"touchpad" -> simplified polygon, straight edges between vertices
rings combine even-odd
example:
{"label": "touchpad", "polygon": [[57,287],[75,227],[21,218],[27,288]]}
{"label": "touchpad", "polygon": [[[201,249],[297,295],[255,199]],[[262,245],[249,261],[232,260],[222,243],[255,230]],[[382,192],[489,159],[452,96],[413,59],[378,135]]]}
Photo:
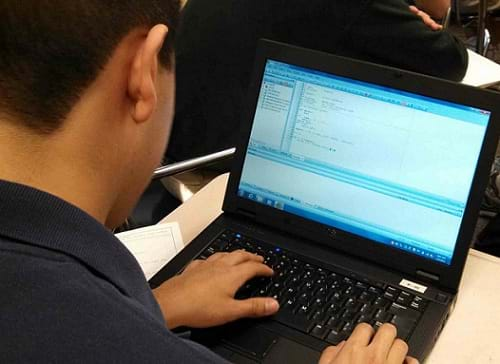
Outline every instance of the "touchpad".
{"label": "touchpad", "polygon": [[224,344],[233,347],[239,351],[243,351],[244,353],[249,354],[257,360],[262,360],[267,354],[273,345],[277,342],[279,338],[276,334],[264,329],[256,327],[250,327],[244,330],[238,330],[230,331],[230,335],[228,335],[222,340]]}
{"label": "touchpad", "polygon": [[274,363],[300,364],[309,363],[318,363],[321,353],[305,346],[284,338],[280,338],[265,357],[263,363],[269,364]]}

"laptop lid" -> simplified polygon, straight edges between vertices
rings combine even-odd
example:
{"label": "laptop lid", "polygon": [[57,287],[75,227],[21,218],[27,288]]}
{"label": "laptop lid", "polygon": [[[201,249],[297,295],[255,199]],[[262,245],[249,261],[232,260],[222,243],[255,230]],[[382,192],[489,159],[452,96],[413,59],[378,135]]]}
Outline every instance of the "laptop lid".
{"label": "laptop lid", "polygon": [[246,112],[242,122],[242,141],[239,145],[224,202],[224,211],[243,214],[259,222],[383,265],[419,280],[427,280],[453,291],[457,289],[469,247],[497,141],[498,95],[485,91],[413,73],[335,56],[268,41],[260,41]]}

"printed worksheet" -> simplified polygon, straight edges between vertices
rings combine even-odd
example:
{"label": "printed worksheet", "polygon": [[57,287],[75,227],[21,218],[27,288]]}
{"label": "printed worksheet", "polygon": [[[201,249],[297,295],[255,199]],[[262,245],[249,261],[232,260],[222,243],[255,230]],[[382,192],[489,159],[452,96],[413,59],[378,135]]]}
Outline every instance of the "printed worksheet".
{"label": "printed worksheet", "polygon": [[116,236],[129,250],[134,256],[143,270],[147,280],[151,279],[154,275],[176,255],[183,249],[184,245],[178,223],[164,223],[137,229],[117,234]]}

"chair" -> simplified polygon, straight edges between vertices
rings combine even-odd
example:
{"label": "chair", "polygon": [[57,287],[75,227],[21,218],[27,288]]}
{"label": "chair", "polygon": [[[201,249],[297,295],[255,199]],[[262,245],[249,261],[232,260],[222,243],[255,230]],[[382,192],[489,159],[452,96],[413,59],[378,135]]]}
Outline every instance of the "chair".
{"label": "chair", "polygon": [[462,23],[462,17],[466,17],[470,23],[471,22],[477,23],[476,41],[475,48],[476,52],[484,56],[486,56],[491,40],[490,32],[486,27],[486,23],[488,14],[500,8],[500,0],[452,0],[452,9],[456,16],[457,23],[461,25]]}
{"label": "chair", "polygon": [[448,9],[445,16],[441,20],[441,25],[442,25],[444,29],[447,29],[449,27],[451,16],[452,11],[452,7],[448,7]]}

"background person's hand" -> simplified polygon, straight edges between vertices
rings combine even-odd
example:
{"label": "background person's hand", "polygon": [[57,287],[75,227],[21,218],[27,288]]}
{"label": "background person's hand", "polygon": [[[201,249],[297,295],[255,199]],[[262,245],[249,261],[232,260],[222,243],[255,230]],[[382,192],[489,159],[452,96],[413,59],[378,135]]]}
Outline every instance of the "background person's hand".
{"label": "background person's hand", "polygon": [[442,25],[438,23],[433,19],[432,19],[430,15],[423,11],[412,5],[413,6],[409,6],[410,11],[421,18],[425,25],[426,25],[431,29],[435,31],[443,29]]}
{"label": "background person's hand", "polygon": [[196,260],[186,267],[183,273],[165,282],[153,292],[161,308],[170,329],[180,326],[203,328],[221,325],[245,317],[259,317],[271,315],[277,312],[279,308],[278,302],[271,298],[252,298],[244,300],[236,300],[234,296],[238,289],[247,281],[257,276],[272,276],[274,271],[263,263],[263,257],[243,251],[237,251],[230,253],[217,253],[209,257],[206,261]]}
{"label": "background person's hand", "polygon": [[318,364],[418,364],[417,360],[407,356],[408,350],[408,346],[403,340],[396,338],[397,330],[392,324],[383,324],[374,336],[374,330],[369,324],[359,324],[355,329],[347,341],[343,341],[339,345],[328,347],[323,353]]}

